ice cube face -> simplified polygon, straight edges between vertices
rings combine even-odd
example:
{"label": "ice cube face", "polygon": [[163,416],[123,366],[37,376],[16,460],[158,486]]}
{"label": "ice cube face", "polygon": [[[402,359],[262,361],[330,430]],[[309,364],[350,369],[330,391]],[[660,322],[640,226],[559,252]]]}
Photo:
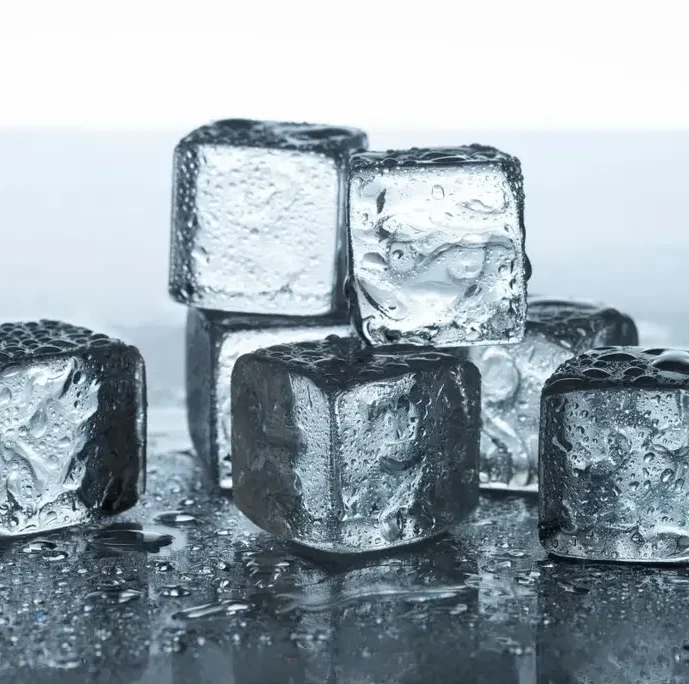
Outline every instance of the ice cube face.
{"label": "ice cube face", "polygon": [[619,346],[593,350],[565,362],[547,381],[543,390],[539,469],[539,525],[541,542],[550,553],[561,556],[609,561],[689,562],[689,510],[686,487],[689,461],[689,352]]}
{"label": "ice cube face", "polygon": [[96,512],[115,512],[133,506],[144,489],[146,433],[145,377],[143,360],[136,349],[104,335],[56,321],[0,324],[0,327],[0,510],[0,536],[32,534],[88,521]]}
{"label": "ice cube face", "polygon": [[492,148],[474,145],[468,147],[363,153],[353,156],[348,187],[350,270],[349,292],[354,320],[364,338],[373,345],[404,343],[450,347],[465,345],[514,343],[523,339],[526,317],[526,283],[530,270],[524,249],[525,233],[523,219],[524,198],[521,168],[517,159]]}
{"label": "ice cube face", "polygon": [[482,422],[480,482],[482,488],[535,492],[538,488],[538,445],[541,393],[545,381],[561,364],[575,355],[596,346],[621,345],[636,345],[638,341],[637,331],[632,319],[612,308],[579,301],[529,297],[525,339],[520,344],[505,346],[475,347],[469,350],[469,357],[479,368],[482,378]]}
{"label": "ice cube face", "polygon": [[326,552],[351,553],[396,547],[439,534],[472,510],[478,502],[478,464],[480,380],[477,368],[453,354],[411,347],[382,350],[364,348],[358,340],[333,337],[325,341],[276,346],[238,358],[232,376],[232,439],[234,498],[241,511],[260,527],[280,537]]}
{"label": "ice cube face", "polygon": [[296,342],[321,340],[330,335],[348,336],[353,332],[349,326],[337,324],[330,318],[277,318],[261,316],[242,316],[190,309],[187,316],[186,331],[186,373],[188,425],[195,451],[204,462],[212,480],[225,490],[232,489],[231,436],[231,377],[235,363],[240,356],[264,347]]}
{"label": "ice cube face", "polygon": [[304,316],[329,314],[344,304],[343,283],[346,267],[344,213],[344,180],[350,153],[367,148],[366,134],[356,129],[292,123],[239,120],[219,121],[196,130],[180,141],[174,152],[172,227],[169,291],[173,299],[190,306],[234,312]]}

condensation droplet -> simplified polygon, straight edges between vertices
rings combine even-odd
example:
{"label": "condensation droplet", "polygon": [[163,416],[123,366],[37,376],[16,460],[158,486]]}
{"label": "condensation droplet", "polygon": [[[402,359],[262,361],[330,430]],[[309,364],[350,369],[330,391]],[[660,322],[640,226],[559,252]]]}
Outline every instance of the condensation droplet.
{"label": "condensation droplet", "polygon": [[445,192],[443,187],[439,184],[435,184],[432,188],[432,195],[433,199],[438,200],[443,200],[445,197]]}

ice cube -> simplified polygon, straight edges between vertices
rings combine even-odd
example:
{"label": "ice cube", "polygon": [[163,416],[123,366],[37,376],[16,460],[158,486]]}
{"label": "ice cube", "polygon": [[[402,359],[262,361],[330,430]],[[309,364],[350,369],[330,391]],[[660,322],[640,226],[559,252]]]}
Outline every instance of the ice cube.
{"label": "ice cube", "polygon": [[239,357],[232,374],[232,452],[235,501],[242,512],[262,528],[278,536],[326,552],[347,553],[395,547],[436,535],[464,517],[477,504],[480,391],[480,378],[475,366],[451,353],[409,346],[388,350],[364,348],[358,340],[333,337],[323,341],[277,346]]}
{"label": "ice cube", "polygon": [[546,382],[543,391],[539,463],[540,494],[539,498],[540,538],[547,551],[555,555],[608,561],[685,562],[689,560],[689,509],[686,504],[689,461],[689,352],[635,347],[609,347],[589,351],[564,363]]}
{"label": "ice cube", "polygon": [[444,347],[518,342],[523,338],[526,318],[526,282],[531,272],[524,249],[524,196],[520,161],[493,148],[473,145],[467,147],[360,153],[353,157],[349,176],[348,203],[350,258],[349,292],[354,319],[363,336],[374,346],[399,342]]}
{"label": "ice cube", "polygon": [[243,313],[310,316],[331,313],[343,305],[343,283],[345,268],[344,179],[350,152],[367,148],[366,136],[360,130],[319,125],[233,119],[202,126],[181,140],[175,150],[169,294],[177,301],[196,307]]}
{"label": "ice cube", "polygon": [[231,376],[237,357],[264,347],[287,343],[322,339],[332,334],[346,336],[353,333],[349,326],[337,324],[327,317],[297,318],[235,315],[204,311],[190,308],[187,315],[186,336],[186,365],[187,411],[189,430],[195,450],[206,465],[211,477],[223,489],[232,489],[231,440]]}
{"label": "ice cube", "polygon": [[609,307],[579,301],[551,299],[529,296],[525,339],[519,344],[506,346],[474,347],[469,350],[469,357],[481,371],[482,387],[481,487],[486,488],[528,491],[537,491],[538,443],[541,391],[544,383],[560,364],[575,355],[596,346],[619,345],[634,345],[638,343],[636,327],[629,317]]}
{"label": "ice cube", "polygon": [[61,322],[45,321],[0,324],[0,454],[3,467],[0,476],[0,536],[31,534],[83,522],[99,511],[114,512],[130,507],[136,502],[144,486],[146,434],[146,411],[144,363],[137,349],[107,336]]}

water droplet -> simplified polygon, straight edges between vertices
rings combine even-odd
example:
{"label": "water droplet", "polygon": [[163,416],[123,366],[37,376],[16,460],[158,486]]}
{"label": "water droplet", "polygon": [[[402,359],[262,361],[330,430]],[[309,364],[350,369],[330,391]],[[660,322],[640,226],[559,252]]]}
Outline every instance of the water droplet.
{"label": "water droplet", "polygon": [[638,528],[636,528],[632,534],[631,539],[634,543],[639,544],[643,543],[644,539],[640,532]]}
{"label": "water droplet", "polygon": [[411,244],[398,242],[392,242],[389,247],[388,261],[391,269],[397,273],[407,273],[413,270],[415,266],[416,258],[415,251]]}
{"label": "water droplet", "polygon": [[362,265],[367,268],[381,270],[387,269],[387,262],[383,255],[377,252],[366,252],[362,258]]}
{"label": "water droplet", "polygon": [[454,249],[450,250],[446,253],[447,271],[449,277],[455,281],[476,281],[483,272],[486,264],[486,248],[484,244],[467,244],[469,238],[466,238],[461,245]]}
{"label": "water droplet", "polygon": [[590,592],[589,588],[581,585],[575,584],[571,582],[562,581],[558,583],[563,590],[568,593],[575,594],[586,594]]}
{"label": "water droplet", "polygon": [[12,398],[12,393],[9,387],[4,387],[0,392],[0,404],[4,405],[9,403]]}
{"label": "water droplet", "polygon": [[673,470],[668,468],[663,471],[660,478],[662,483],[668,483],[674,476],[674,472]]}
{"label": "water droplet", "polygon": [[433,199],[438,200],[443,200],[445,196],[445,192],[443,187],[438,184],[434,184],[431,192]]}
{"label": "water droplet", "polygon": [[162,596],[171,597],[183,597],[188,596],[192,593],[187,588],[177,585],[173,585],[171,586],[167,586],[162,588],[161,594]]}
{"label": "water droplet", "polygon": [[156,571],[165,573],[174,571],[174,567],[171,562],[165,561],[158,561],[155,565]]}
{"label": "water droplet", "polygon": [[95,534],[93,541],[96,546],[108,548],[117,551],[135,551],[153,553],[158,553],[160,549],[173,543],[174,536],[145,529],[141,525],[123,523],[102,529]]}
{"label": "water droplet", "polygon": [[398,511],[393,515],[381,522],[379,527],[381,536],[388,542],[392,542],[396,540],[401,536],[403,524],[403,519],[400,512]]}
{"label": "water droplet", "polygon": [[43,406],[42,404],[34,413],[29,422],[29,430],[33,437],[38,438],[44,435],[48,426],[48,420],[44,404]]}
{"label": "water droplet", "polygon": [[232,600],[226,600],[192,607],[179,611],[173,615],[173,619],[184,620],[191,620],[222,615],[230,615],[248,610],[250,606],[246,603],[243,603]]}
{"label": "water droplet", "polygon": [[174,527],[179,526],[194,525],[199,523],[199,519],[192,514],[174,511],[161,513],[155,516],[154,520],[159,523],[168,526]]}
{"label": "water droplet", "polygon": [[56,543],[48,540],[39,539],[35,539],[22,547],[22,552],[32,554],[37,553],[41,553],[45,551],[52,551],[57,547]]}
{"label": "water droplet", "polygon": [[137,600],[142,597],[142,592],[135,589],[119,586],[105,587],[86,595],[86,599],[98,599],[107,603],[114,604],[125,604]]}
{"label": "water droplet", "polygon": [[666,350],[651,361],[651,365],[663,371],[685,374],[689,374],[689,352],[681,350]]}

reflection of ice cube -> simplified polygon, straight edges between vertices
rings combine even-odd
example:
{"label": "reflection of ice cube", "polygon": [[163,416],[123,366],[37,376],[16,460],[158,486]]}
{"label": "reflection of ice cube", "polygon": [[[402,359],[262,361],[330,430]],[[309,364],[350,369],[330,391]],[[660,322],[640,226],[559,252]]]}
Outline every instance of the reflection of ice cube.
{"label": "reflection of ice cube", "polygon": [[[478,489],[477,475],[479,378],[475,368],[452,353],[390,349],[377,353],[354,339],[331,338],[327,341],[283,345],[246,354],[236,362],[232,378],[232,436],[234,497],[240,509],[254,522],[270,532],[318,549],[347,553],[400,546],[432,536],[459,520],[476,504]],[[274,424],[280,440],[266,437],[265,423]]]}
{"label": "reflection of ice cube", "polygon": [[679,684],[686,681],[687,659],[684,636],[688,625],[685,602],[678,597],[686,595],[686,576],[682,569],[669,569],[665,572],[647,572],[637,567],[596,567],[590,564],[570,563],[545,563],[542,567],[538,587],[539,614],[548,615],[549,619],[538,621],[538,682],[558,682],[636,684],[656,682]]}

